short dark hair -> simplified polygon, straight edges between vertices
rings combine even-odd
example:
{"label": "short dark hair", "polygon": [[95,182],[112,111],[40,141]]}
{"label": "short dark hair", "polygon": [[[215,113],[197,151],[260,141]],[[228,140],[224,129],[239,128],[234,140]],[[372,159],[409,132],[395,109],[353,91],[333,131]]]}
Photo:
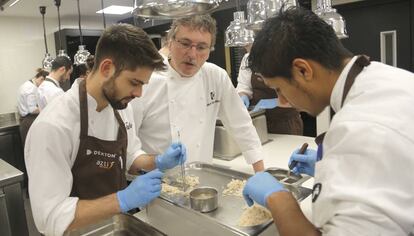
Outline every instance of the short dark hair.
{"label": "short dark hair", "polygon": [[101,36],[97,44],[95,54],[95,64],[93,68],[92,73],[96,71],[103,60],[108,58],[112,59],[115,66],[115,76],[119,75],[124,70],[134,70],[139,66],[152,68],[153,69],[164,69],[165,65],[162,58],[151,39],[148,36],[142,29],[129,24],[117,24],[106,29]]}
{"label": "short dark hair", "polygon": [[79,77],[86,76],[88,71],[88,69],[87,64],[83,63],[81,64],[80,64],[77,66],[78,74]]}
{"label": "short dark hair", "polygon": [[70,70],[72,67],[72,63],[68,57],[64,56],[57,56],[52,62],[52,64],[51,71],[55,71],[62,67],[65,67],[66,70]]}
{"label": "short dark hair", "polygon": [[268,78],[279,76],[291,79],[292,77],[291,71],[292,63],[295,58],[300,58],[313,60],[319,63],[323,66],[329,69],[337,70],[341,68],[343,59],[353,56],[351,52],[344,48],[334,32],[333,28],[311,11],[306,9],[296,7],[292,7],[278,13],[278,15],[267,20],[262,29],[256,36],[249,56],[249,66],[253,72],[257,72]]}
{"label": "short dark hair", "polygon": [[86,60],[86,65],[88,70],[91,71],[93,69],[95,61],[95,59],[94,55],[89,55]]}

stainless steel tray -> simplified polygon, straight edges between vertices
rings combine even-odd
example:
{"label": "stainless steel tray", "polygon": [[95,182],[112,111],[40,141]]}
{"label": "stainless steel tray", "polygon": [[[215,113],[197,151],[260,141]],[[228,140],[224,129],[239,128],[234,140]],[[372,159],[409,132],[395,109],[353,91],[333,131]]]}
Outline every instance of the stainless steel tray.
{"label": "stainless steel tray", "polygon": [[112,218],[104,220],[98,223],[85,227],[72,231],[65,233],[65,236],[92,236],[103,235],[108,236],[112,235],[121,236],[165,236],[167,235],[163,233],[146,223],[145,223],[133,216],[124,214],[116,214]]}
{"label": "stainless steel tray", "polygon": [[310,176],[302,175],[297,175],[292,172],[291,171],[289,176],[288,172],[290,172],[288,170],[276,167],[271,167],[264,170],[269,173],[277,179],[277,180],[285,185],[288,185],[299,186],[304,182],[310,178]]}
{"label": "stainless steel tray", "polygon": [[[215,211],[207,213],[198,213],[197,215],[213,221],[227,228],[231,231],[235,231],[242,235],[257,235],[266,229],[272,222],[271,220],[263,224],[251,227],[241,227],[237,225],[240,217],[245,207],[247,207],[243,197],[233,196],[223,196],[222,192],[226,187],[229,182],[233,179],[237,179],[244,180],[248,179],[251,175],[229,169],[224,167],[197,162],[186,164],[186,174],[191,175],[198,176],[200,183],[198,186],[207,186],[216,188],[218,191],[218,207]],[[173,195],[161,194],[160,198],[182,208],[193,211],[190,206],[188,197],[181,195]],[[307,197],[311,192],[311,190],[300,186],[286,185],[287,188],[291,191],[298,201],[300,201]],[[179,176],[179,169],[172,169],[165,174],[165,177],[171,180],[171,185],[178,187],[182,186],[178,183],[174,184],[173,180]]]}

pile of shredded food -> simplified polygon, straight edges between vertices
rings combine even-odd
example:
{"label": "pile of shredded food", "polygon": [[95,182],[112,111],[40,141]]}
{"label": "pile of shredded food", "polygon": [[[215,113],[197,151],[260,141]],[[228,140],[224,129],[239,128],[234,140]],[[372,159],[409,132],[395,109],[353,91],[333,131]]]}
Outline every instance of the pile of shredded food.
{"label": "pile of shredded food", "polygon": [[171,195],[179,195],[188,196],[190,191],[196,186],[199,185],[199,177],[197,176],[191,175],[187,175],[185,176],[186,184],[186,192],[182,191],[182,180],[181,176],[176,178],[175,180],[172,180],[168,178],[163,179],[162,188],[161,192],[164,194]]}
{"label": "pile of shredded food", "polygon": [[162,188],[161,192],[164,193],[168,195],[185,195],[186,193],[187,192],[183,192],[181,188],[177,187],[164,183],[162,183]]}
{"label": "pile of shredded food", "polygon": [[244,187],[246,183],[246,180],[232,179],[227,185],[226,189],[224,189],[223,194],[223,196],[237,196],[242,197],[242,192]]}
{"label": "pile of shredded food", "polygon": [[271,213],[265,208],[259,205],[255,204],[251,207],[247,207],[243,212],[239,220],[238,225],[239,226],[244,227],[248,227],[262,224],[267,222],[272,219]]}
{"label": "pile of shredded food", "polygon": [[[190,175],[186,175],[185,178],[187,187],[191,187],[192,188],[198,185],[199,185],[199,178],[198,176]],[[176,179],[177,184],[178,183],[182,183],[181,184],[183,183],[182,178],[181,176]]]}

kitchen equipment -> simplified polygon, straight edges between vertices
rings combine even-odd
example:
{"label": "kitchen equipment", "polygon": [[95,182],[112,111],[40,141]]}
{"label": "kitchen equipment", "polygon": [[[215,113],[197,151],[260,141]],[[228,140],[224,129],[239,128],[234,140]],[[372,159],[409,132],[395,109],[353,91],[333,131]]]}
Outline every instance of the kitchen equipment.
{"label": "kitchen equipment", "polygon": [[291,172],[289,176],[289,170],[279,168],[275,167],[271,167],[264,170],[264,171],[269,173],[274,177],[280,182],[285,185],[290,185],[299,186],[304,182],[310,178],[310,176],[307,176],[297,175]]}
{"label": "kitchen equipment", "polygon": [[199,211],[204,213],[205,212],[210,212],[218,208],[218,192],[215,188],[207,187],[200,187],[193,189],[190,193],[190,205],[193,210]]}
{"label": "kitchen equipment", "polygon": [[0,159],[0,235],[4,236],[21,235],[28,235],[28,231],[25,212],[23,196],[22,192],[23,178],[24,180],[23,173],[6,162],[2,159]]}
{"label": "kitchen equipment", "polygon": [[[186,174],[199,177],[199,186],[209,186],[217,190],[217,195],[220,200],[220,207],[213,211],[205,213],[201,213],[191,208],[189,196],[184,194],[169,195],[162,192],[159,198],[155,199],[149,206],[150,210],[147,216],[147,222],[157,228],[172,235],[235,235],[257,235],[265,230],[268,226],[272,224],[271,220],[260,225],[249,227],[242,227],[238,226],[238,221],[244,210],[247,206],[242,196],[224,196],[223,191],[227,188],[227,184],[233,179],[246,180],[252,175],[237,171],[224,167],[198,162],[193,162],[186,165]],[[300,186],[290,185],[287,189],[290,189],[297,200],[301,201],[307,197],[311,192],[311,190]],[[179,175],[179,169],[175,168],[166,172],[164,176],[172,186],[174,181]],[[177,224],[178,220],[170,220],[172,219],[179,219],[180,224]],[[181,187],[178,182],[175,187]]]}
{"label": "kitchen equipment", "polygon": [[147,236],[165,236],[165,234],[146,223],[140,220],[133,216],[124,214],[117,214],[110,218],[99,222],[79,229],[68,232],[63,235],[68,236],[88,236],[109,235],[128,236],[132,235]]}
{"label": "kitchen equipment", "polygon": [[[220,120],[217,120],[216,123],[214,143],[213,156],[216,158],[229,161],[233,160],[236,157],[241,154],[240,148],[236,142],[230,134],[225,128]],[[256,112],[249,112],[252,119],[252,122],[257,132],[259,137],[262,144],[264,144],[270,141],[268,137],[267,125],[266,124],[265,110],[260,110]]]}
{"label": "kitchen equipment", "polygon": [[[182,188],[185,193],[186,189],[187,184],[186,186],[185,169],[184,162],[181,162],[180,167],[181,172],[182,184]],[[177,130],[177,134],[178,142],[182,143],[181,142],[180,134],[179,130]]]}

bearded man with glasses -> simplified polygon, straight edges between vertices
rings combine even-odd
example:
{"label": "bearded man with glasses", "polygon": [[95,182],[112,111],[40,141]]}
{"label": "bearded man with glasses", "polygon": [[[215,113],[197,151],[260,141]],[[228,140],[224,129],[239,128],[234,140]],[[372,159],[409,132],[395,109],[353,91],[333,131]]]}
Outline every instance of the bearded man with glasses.
{"label": "bearded man with glasses", "polygon": [[210,15],[198,15],[174,20],[168,35],[169,40],[168,44],[170,53],[164,62],[168,67],[167,71],[154,72],[148,85],[144,86],[142,97],[132,102],[136,127],[136,132],[142,144],[142,149],[147,153],[161,153],[168,148],[169,142],[180,140],[187,148],[187,157],[189,162],[198,161],[212,164],[214,138],[216,119],[220,118],[226,128],[237,142],[248,164],[251,164],[255,172],[264,170],[263,157],[263,152],[260,140],[249,115],[232,84],[230,79],[225,70],[211,63],[206,62],[214,48],[216,37],[216,22]]}

